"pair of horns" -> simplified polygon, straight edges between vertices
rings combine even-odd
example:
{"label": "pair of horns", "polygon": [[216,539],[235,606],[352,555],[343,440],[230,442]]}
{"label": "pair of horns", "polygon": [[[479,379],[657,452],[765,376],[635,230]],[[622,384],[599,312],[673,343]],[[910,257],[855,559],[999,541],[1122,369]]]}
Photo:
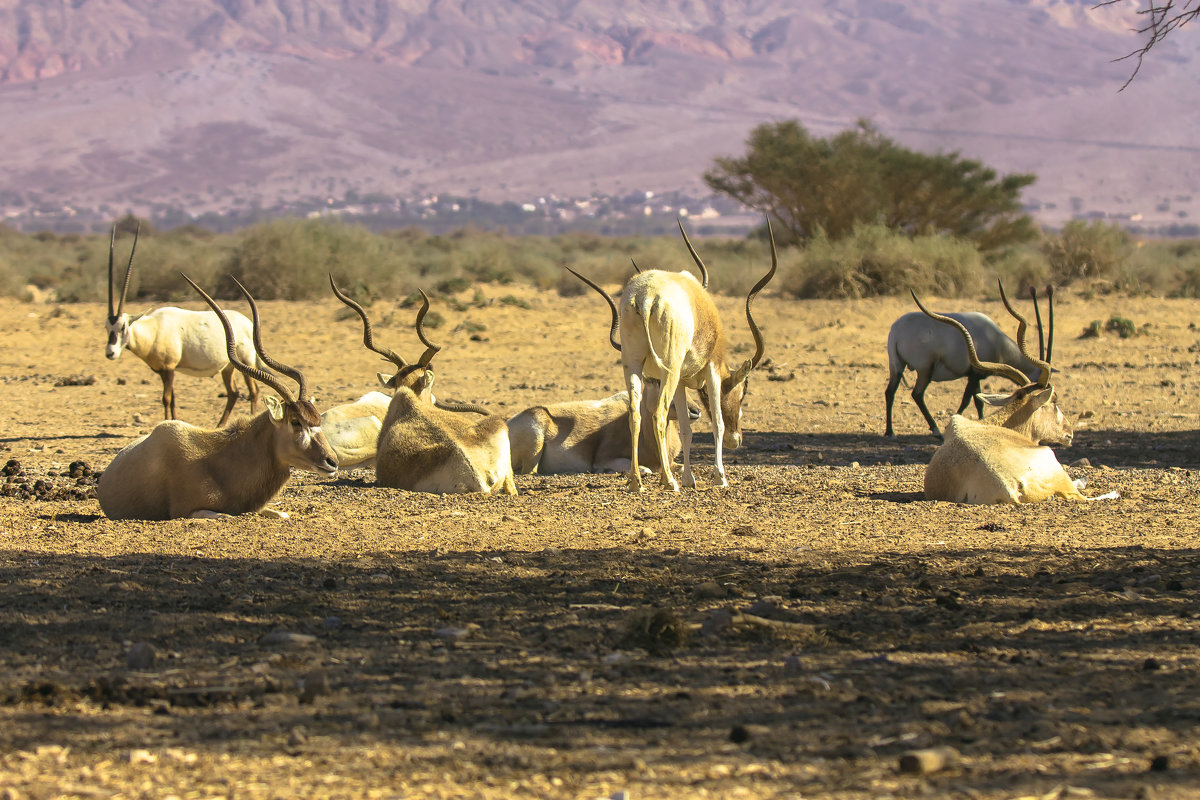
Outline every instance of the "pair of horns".
{"label": "pair of horns", "polygon": [[[1036,289],[1031,289],[1031,295],[1034,301],[1039,337],[1039,357],[1035,357],[1028,351],[1025,336],[1028,325],[1026,318],[1014,309],[1006,296],[1002,281],[998,281],[1000,295],[1006,309],[1018,322],[1017,343],[1021,353],[1029,360],[1039,366],[1040,372],[1036,385],[1044,387],[1049,385],[1052,369],[1049,361],[1053,343],[1053,291],[1051,286],[1047,286],[1046,293],[1048,301],[1049,335],[1044,339],[1040,312],[1037,306]],[[1022,387],[1028,383],[1028,377],[1015,367],[1004,363],[980,361],[972,338],[965,326],[953,318],[929,311],[910,288],[910,293],[920,310],[931,318],[955,327],[964,338],[971,366],[981,373],[1006,377]]]}
{"label": "pair of horns", "polygon": [[[248,377],[257,380],[273,389],[288,403],[296,402],[278,376],[241,361],[236,353],[236,339],[229,320],[219,305],[199,286],[186,275],[181,273],[186,281],[198,292],[217,315],[225,331],[226,341],[229,361],[240,371]],[[281,363],[269,356],[262,347],[260,317],[255,300],[237,278],[232,279],[247,300],[251,308],[253,325],[253,342],[258,358],[269,367],[293,379],[298,385],[297,391],[299,400],[303,401],[309,398],[306,378],[300,370]]]}
{"label": "pair of horns", "polygon": [[[770,241],[772,262],[770,270],[753,286],[746,298],[746,316],[756,347],[755,355],[746,361],[733,377],[735,383],[743,379],[760,363],[765,351],[765,342],[760,330],[753,318],[751,310],[751,302],[755,297],[775,276],[778,264],[777,251],[769,216],[766,221]],[[619,313],[616,305],[612,298],[603,288],[570,267],[566,269],[602,296],[610,307],[611,321],[609,337],[611,346],[619,352],[621,348],[618,340],[619,320]],[[707,289],[708,273],[680,223],[679,226],[688,249],[702,274],[702,286]],[[634,261],[634,270],[640,271]]]}
{"label": "pair of horns", "polygon": [[113,226],[110,237],[110,248],[108,262],[108,315],[110,319],[114,319],[122,315],[125,302],[131,278],[134,255],[140,231],[140,221],[135,231],[135,237],[131,250],[120,297],[119,302],[114,313],[114,251],[115,247],[116,225]]}
{"label": "pair of horns", "polygon": [[[364,331],[363,342],[368,349],[381,355],[402,370],[410,366],[402,357],[393,350],[375,345],[372,326],[367,314],[361,305],[339,290],[330,272],[329,278],[332,291],[339,300],[356,312],[363,322]],[[423,330],[423,321],[430,307],[430,301],[424,291],[420,290],[423,301],[422,306],[416,317],[415,326],[418,337],[427,348],[415,364],[428,369],[433,357],[440,351],[441,347],[428,340]]]}

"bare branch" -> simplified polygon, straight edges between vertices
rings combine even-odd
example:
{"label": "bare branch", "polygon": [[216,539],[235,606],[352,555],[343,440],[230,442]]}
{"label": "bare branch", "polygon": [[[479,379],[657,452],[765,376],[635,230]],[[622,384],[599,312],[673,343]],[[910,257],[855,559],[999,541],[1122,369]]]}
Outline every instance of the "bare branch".
{"label": "bare branch", "polygon": [[[1181,4],[1174,0],[1166,0],[1160,4],[1155,4],[1154,0],[1150,0],[1150,5],[1136,12],[1147,21],[1143,26],[1134,29],[1136,33],[1146,37],[1143,46],[1113,61],[1134,60],[1134,68],[1128,79],[1122,85],[1119,91],[1123,91],[1139,73],[1145,57],[1152,49],[1174,31],[1183,26],[1200,15],[1200,0],[1183,0]],[[1094,5],[1093,9],[1128,2],[1130,0],[1104,0]]]}

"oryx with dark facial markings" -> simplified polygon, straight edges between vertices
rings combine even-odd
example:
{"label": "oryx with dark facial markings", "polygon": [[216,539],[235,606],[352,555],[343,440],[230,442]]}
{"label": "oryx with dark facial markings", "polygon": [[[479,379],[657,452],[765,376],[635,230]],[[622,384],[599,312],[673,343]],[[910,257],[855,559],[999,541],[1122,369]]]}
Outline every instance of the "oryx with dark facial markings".
{"label": "oryx with dark facial markings", "polygon": [[[169,306],[156,309],[148,313],[132,316],[123,312],[132,273],[137,234],[132,245],[119,300],[114,309],[114,253],[116,229],[114,225],[111,236],[108,269],[108,305],[106,358],[116,360],[126,348],[146,363],[162,379],[162,402],[165,419],[176,419],[174,380],[176,372],[201,377],[210,377],[220,372],[226,388],[227,402],[217,426],[225,425],[240,394],[234,385],[235,366],[228,357],[221,323],[211,311],[193,311]],[[237,311],[227,311],[234,338],[234,349],[243,363],[256,364],[251,321]],[[259,393],[253,377],[244,374],[253,415],[256,411]]]}

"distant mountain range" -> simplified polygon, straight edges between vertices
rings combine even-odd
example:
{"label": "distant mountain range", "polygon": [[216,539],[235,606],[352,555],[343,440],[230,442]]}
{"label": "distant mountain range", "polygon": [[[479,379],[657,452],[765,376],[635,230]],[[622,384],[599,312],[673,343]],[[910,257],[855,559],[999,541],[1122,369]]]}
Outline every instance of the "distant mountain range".
{"label": "distant mountain range", "polygon": [[365,193],[411,198],[439,193],[537,205],[537,198],[681,191],[696,197],[707,193],[700,176],[715,156],[741,153],[750,128],[765,121],[794,118],[822,136],[869,117],[886,133],[911,147],[960,151],[1005,171],[1034,171],[1040,178],[1025,196],[1049,224],[1082,215],[1131,219],[1145,225],[1200,222],[1200,192],[1193,164],[1199,109],[1194,33],[1186,28],[1156,50],[1131,88],[1117,93],[1132,65],[1112,61],[1136,48],[1134,2],[1093,10],[1094,0],[645,0],[57,0],[0,0],[0,214],[26,225],[32,213],[68,208],[100,214],[225,211]]}

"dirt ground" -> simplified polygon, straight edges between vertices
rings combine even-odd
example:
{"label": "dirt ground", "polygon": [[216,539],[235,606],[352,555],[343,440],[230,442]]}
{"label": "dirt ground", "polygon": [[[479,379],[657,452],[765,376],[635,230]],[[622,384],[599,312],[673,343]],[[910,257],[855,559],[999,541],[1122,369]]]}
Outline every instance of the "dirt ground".
{"label": "dirt ground", "polygon": [[[903,388],[897,402],[897,439],[882,438],[887,326],[910,305],[898,299],[805,303],[764,297],[757,304],[770,362],[752,378],[744,447],[727,455],[730,488],[709,489],[712,443],[705,426],[696,435],[700,489],[630,496],[620,475],[518,476],[518,497],[433,496],[376,488],[367,469],[329,480],[297,473],[277,499],[291,520],[109,522],[89,495],[92,472],[160,419],[159,380],[132,354],[106,362],[100,305],[35,306],[0,300],[7,345],[0,354],[0,463],[12,460],[0,511],[0,798],[332,797],[459,798],[1079,798],[1194,798],[1200,783],[1200,551],[1200,439],[1196,401],[1200,303],[1062,294],[1058,308],[1057,383],[1065,411],[1091,415],[1060,459],[1096,493],[1119,490],[1120,501],[975,508],[922,500],[922,469],[936,446]],[[607,310],[595,299],[490,285],[435,306],[446,322],[431,334],[447,346],[436,362],[442,396],[485,403],[507,416],[535,402],[607,396],[622,384],[615,354],[606,343]],[[263,304],[268,351],[305,369],[322,408],[373,389],[382,362],[361,348],[359,327],[333,301]],[[223,406],[219,378],[176,380],[180,417],[214,425]],[[408,309],[378,302],[378,341],[413,357],[420,353]],[[1075,338],[1088,323],[1118,314],[1148,328],[1136,337]],[[953,747],[944,769],[916,774],[899,768],[907,751]],[[928,402],[943,423],[960,398],[962,382],[932,387]],[[751,345],[736,297],[720,302],[741,357]],[[936,302],[944,310],[978,308],[1002,319],[995,300]]]}

